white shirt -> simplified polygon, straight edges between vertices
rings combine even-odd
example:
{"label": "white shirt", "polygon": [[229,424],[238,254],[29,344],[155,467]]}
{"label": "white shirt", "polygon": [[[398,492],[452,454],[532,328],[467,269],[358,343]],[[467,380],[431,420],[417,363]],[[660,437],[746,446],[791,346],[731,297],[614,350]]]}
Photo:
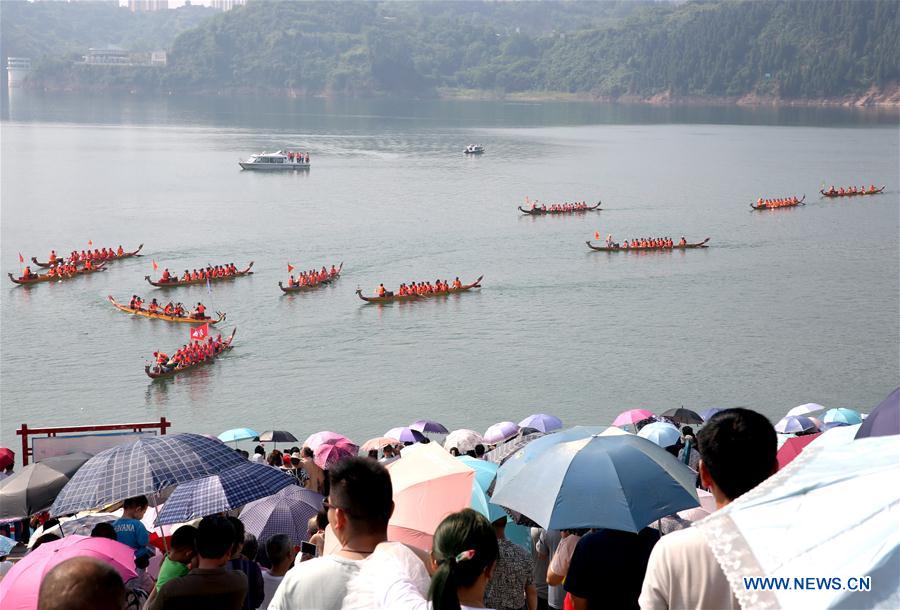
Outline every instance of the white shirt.
{"label": "white shirt", "polygon": [[393,542],[385,542],[379,544],[348,585],[343,610],[428,610],[427,594],[430,584],[430,578],[423,562],[414,552],[401,543]]}
{"label": "white shirt", "polygon": [[727,579],[700,531],[693,527],[664,535],[652,549],[639,600],[641,610],[676,610],[700,608],[714,608],[718,610],[740,610],[740,605],[731,590]]}
{"label": "white shirt", "polygon": [[361,567],[363,560],[353,560],[335,555],[328,555],[299,563],[286,573],[267,610],[340,610],[346,593],[347,584]]}
{"label": "white shirt", "polygon": [[274,576],[267,569],[262,569],[261,572],[264,585],[264,599],[258,608],[267,609],[273,598],[278,587],[285,576]]}

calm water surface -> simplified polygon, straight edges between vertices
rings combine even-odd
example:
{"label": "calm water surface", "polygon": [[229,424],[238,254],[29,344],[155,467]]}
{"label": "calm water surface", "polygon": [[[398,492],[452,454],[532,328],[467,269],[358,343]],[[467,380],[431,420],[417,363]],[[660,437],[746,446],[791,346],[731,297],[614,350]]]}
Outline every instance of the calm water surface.
{"label": "calm water surface", "polygon": [[[18,273],[17,252],[29,257],[96,244],[133,248],[144,242],[144,257],[116,263],[105,273],[60,284],[2,288],[1,445],[16,446],[15,427],[172,419],[176,430],[216,433],[236,426],[292,430],[299,438],[322,429],[337,430],[360,442],[421,417],[481,430],[497,421],[550,411],[569,423],[606,423],[624,408],[751,406],[777,419],[790,407],[806,402],[869,409],[897,385],[900,374],[900,226],[897,116],[809,110],[663,109],[560,104],[338,102],[265,100],[154,100],[47,97],[17,91],[2,109],[2,271]],[[238,326],[235,349],[214,365],[166,382],[151,382],[142,370],[157,348],[171,351],[187,339],[187,328],[124,315],[105,302],[109,293],[125,301],[133,294],[205,304],[228,313],[227,332]],[[372,306],[357,300],[355,289],[458,276],[466,282],[484,274],[482,291],[428,302]],[[232,282],[163,292],[145,284],[153,260],[176,271],[212,263],[255,261],[255,275]],[[583,243],[597,231],[623,238],[650,234],[711,240],[709,250],[616,255],[590,252]],[[285,175],[240,172],[236,160],[251,153],[282,148],[311,151],[310,173]],[[337,284],[306,295],[281,295],[288,261],[301,268],[345,261],[344,276]],[[606,211],[581,216],[528,218],[515,211],[525,196],[546,201],[602,198]],[[822,184],[888,184],[886,195],[831,201],[816,194]],[[805,207],[750,213],[748,203],[757,196],[806,195]],[[487,154],[468,159],[460,151],[470,141],[484,144]]]}

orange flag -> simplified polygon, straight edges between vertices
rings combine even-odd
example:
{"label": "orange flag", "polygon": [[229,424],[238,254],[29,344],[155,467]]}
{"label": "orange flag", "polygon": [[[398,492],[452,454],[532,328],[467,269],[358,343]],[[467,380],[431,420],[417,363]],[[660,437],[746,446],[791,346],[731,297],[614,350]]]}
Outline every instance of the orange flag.
{"label": "orange flag", "polygon": [[158,269],[158,265],[154,259],[152,262],[152,264],[154,271],[157,271]]}
{"label": "orange flag", "polygon": [[190,340],[202,340],[208,337],[209,331],[209,323],[204,324],[190,329]]}
{"label": "orange flag", "polygon": [[287,269],[289,273],[293,271],[295,268],[294,266],[289,263],[287,263]]}
{"label": "orange flag", "polygon": [[600,240],[600,235],[599,231],[595,231],[594,235],[594,239],[596,240]]}
{"label": "orange flag", "polygon": [[24,263],[24,259],[22,254],[19,251],[18,256],[18,258],[20,263]]}

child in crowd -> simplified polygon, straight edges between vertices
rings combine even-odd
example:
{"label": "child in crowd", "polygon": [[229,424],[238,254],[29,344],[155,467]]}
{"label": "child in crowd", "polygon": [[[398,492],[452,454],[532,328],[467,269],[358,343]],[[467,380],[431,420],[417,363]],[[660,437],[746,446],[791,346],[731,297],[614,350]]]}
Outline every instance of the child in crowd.
{"label": "child in crowd", "polygon": [[112,523],[116,533],[118,541],[135,549],[135,558],[154,555],[154,551],[147,546],[149,542],[149,533],[141,521],[149,504],[146,496],[137,496],[125,500],[123,504],[123,516]]}
{"label": "child in crowd", "polygon": [[185,525],[174,531],[171,538],[170,550],[162,562],[156,584],[156,589],[159,590],[165,583],[174,578],[186,575],[190,569],[190,565],[196,556],[195,547],[196,530],[193,526]]}

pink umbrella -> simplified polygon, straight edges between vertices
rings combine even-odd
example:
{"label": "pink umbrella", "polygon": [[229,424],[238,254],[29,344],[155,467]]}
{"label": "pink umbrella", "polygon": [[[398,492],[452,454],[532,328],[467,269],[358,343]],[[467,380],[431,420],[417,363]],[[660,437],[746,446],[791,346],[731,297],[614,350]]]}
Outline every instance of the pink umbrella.
{"label": "pink umbrella", "polygon": [[438,524],[449,514],[470,505],[475,471],[433,443],[408,446],[403,452],[403,458],[387,465],[393,488],[394,511],[389,523],[388,536],[390,540],[403,542],[426,550],[430,549],[431,539]]}
{"label": "pink umbrella", "polygon": [[653,417],[654,415],[651,411],[644,409],[633,409],[619,414],[612,423],[613,426],[618,426],[633,425],[640,421]]}
{"label": "pink umbrella", "polygon": [[383,437],[378,437],[366,441],[360,448],[361,452],[366,453],[370,450],[382,450],[384,447],[389,446],[403,445],[397,438]]}
{"label": "pink umbrella", "polygon": [[71,535],[56,541],[43,544],[16,563],[0,583],[0,606],[5,610],[35,610],[37,606],[39,587],[46,573],[61,562],[74,557],[92,557],[112,566],[125,581],[135,577],[134,550],[129,546],[106,538]]}
{"label": "pink umbrella", "polygon": [[509,421],[503,421],[489,427],[484,434],[484,441],[492,444],[504,441],[518,434],[519,426],[513,422]]}
{"label": "pink umbrella", "polygon": [[308,447],[314,451],[324,442],[335,439],[341,439],[352,444],[352,442],[344,436],[334,432],[328,431],[321,431],[311,435],[304,441],[303,446]]}
{"label": "pink umbrella", "polygon": [[344,437],[326,439],[314,449],[314,462],[321,468],[326,469],[343,458],[355,456],[359,453],[359,447]]}

